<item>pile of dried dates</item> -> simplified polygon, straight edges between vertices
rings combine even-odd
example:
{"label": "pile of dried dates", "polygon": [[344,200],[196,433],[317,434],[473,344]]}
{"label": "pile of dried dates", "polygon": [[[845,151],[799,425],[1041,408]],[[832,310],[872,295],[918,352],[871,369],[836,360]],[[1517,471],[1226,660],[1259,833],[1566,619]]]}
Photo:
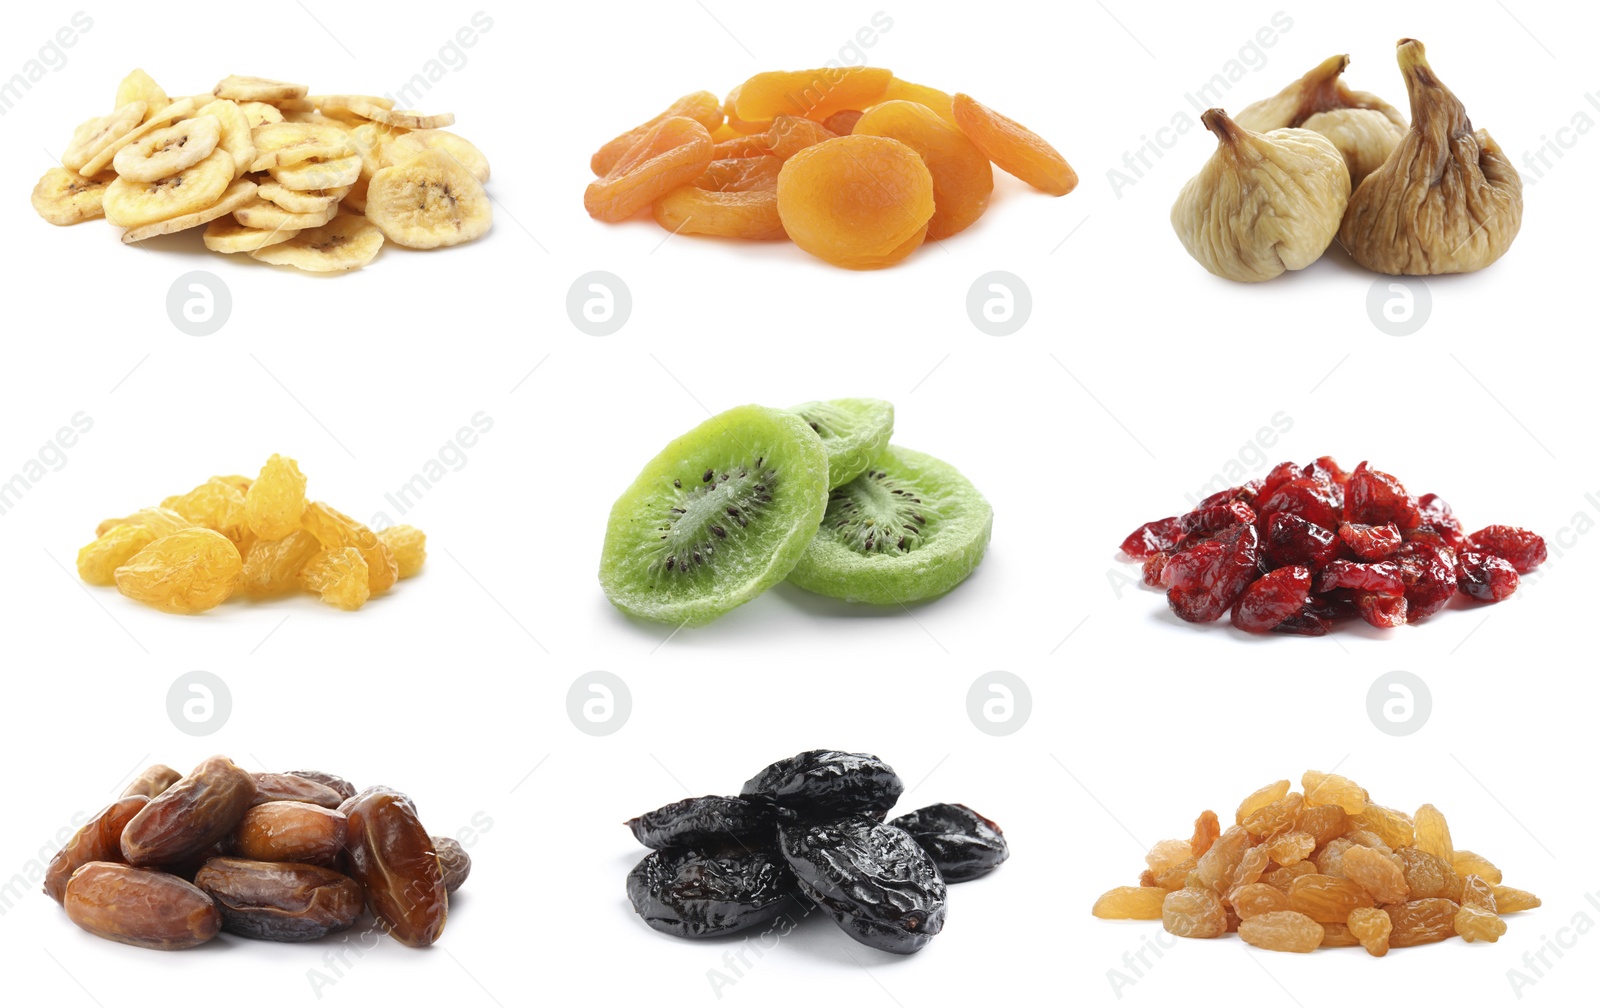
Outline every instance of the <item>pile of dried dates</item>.
{"label": "pile of dried dates", "polygon": [[874,755],[812,750],[772,764],[746,783],[739,797],[709,796],[682,800],[628,821],[637,840],[653,850],[628,875],[627,888],[633,907],[651,928],[683,938],[714,937],[808,915],[820,908],[857,942],[891,953],[910,954],[924,947],[942,928],[946,910],[946,884],[971,880],[989,872],[1009,857],[999,826],[963,805],[935,804],[885,822],[885,817],[904,790],[894,770]]}
{"label": "pile of dried dates", "polygon": [[159,950],[186,949],[205,943],[220,931],[265,941],[304,941],[351,928],[368,907],[380,928],[405,945],[421,948],[437,940],[445,925],[449,897],[470,873],[471,859],[456,840],[427,834],[409,797],[381,785],[360,792],[340,777],[315,771],[251,774],[221,756],[211,756],[186,777],[161,764],[145,770],[118,800],[91,818],[50,861],[43,888],[80,928],[112,941]]}
{"label": "pile of dried dates", "polygon": [[1492,524],[1468,536],[1448,504],[1435,493],[1414,498],[1396,478],[1362,463],[1348,474],[1326,455],[1306,466],[1281,462],[1266,477],[1210,495],[1187,514],[1145,523],[1126,538],[1120,548],[1129,559],[1142,562],[1144,584],[1165,589],[1171,610],[1186,622],[1211,622],[1230,612],[1233,625],[1243,631],[1326,635],[1338,618],[1358,615],[1374,627],[1389,628],[1416,622],[1442,610],[1458,593],[1480,602],[1500,602],[1517,590],[1520,576],[1544,563],[1548,550],[1541,536],[1521,528]]}

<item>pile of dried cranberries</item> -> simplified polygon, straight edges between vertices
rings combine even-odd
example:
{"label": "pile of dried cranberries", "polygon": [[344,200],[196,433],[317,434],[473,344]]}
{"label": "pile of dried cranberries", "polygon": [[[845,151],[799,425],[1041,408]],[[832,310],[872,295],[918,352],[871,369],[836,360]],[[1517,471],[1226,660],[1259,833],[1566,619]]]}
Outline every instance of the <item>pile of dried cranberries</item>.
{"label": "pile of dried cranberries", "polygon": [[1142,562],[1144,584],[1165,589],[1171,610],[1188,622],[1209,622],[1231,612],[1231,622],[1241,630],[1318,636],[1328,633],[1336,619],[1356,615],[1380,629],[1416,622],[1443,609],[1458,590],[1476,601],[1500,602],[1516,591],[1520,575],[1538,567],[1548,557],[1544,540],[1535,533],[1505,525],[1490,525],[1469,536],[1446,502],[1433,493],[1413,498],[1395,477],[1361,463],[1348,474],[1326,455],[1307,466],[1282,462],[1263,478],[1210,495],[1187,514],[1148,522],[1129,535],[1120,546],[1125,556]]}

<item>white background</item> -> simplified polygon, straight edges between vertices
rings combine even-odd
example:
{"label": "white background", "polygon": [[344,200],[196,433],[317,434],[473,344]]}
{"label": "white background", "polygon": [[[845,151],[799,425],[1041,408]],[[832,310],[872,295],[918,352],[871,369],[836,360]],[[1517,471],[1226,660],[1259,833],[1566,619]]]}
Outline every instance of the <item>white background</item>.
{"label": "white background", "polygon": [[[948,6],[811,3],[800,16],[714,1],[504,9],[422,104],[448,110],[494,165],[495,231],[472,246],[427,255],[390,249],[360,274],[320,279],[212,255],[185,237],[127,249],[102,222],[58,230],[35,218],[23,197],[82,118],[105,111],[121,75],[141,65],[173,93],[202,90],[233,71],[307,81],[314,91],[391,91],[425,64],[480,8],[442,3],[211,8],[177,17],[102,8],[65,59],[3,115],[8,349],[0,397],[0,479],[19,471],[80,410],[94,426],[0,521],[8,694],[0,746],[14,779],[0,847],[0,879],[25,878],[0,917],[9,996],[23,1003],[160,1005],[180,990],[229,992],[244,1003],[667,1003],[915,1005],[1007,997],[1107,1005],[1120,999],[1107,974],[1161,929],[1091,919],[1094,897],[1137,876],[1144,848],[1273,778],[1338,767],[1390,806],[1439,805],[1458,839],[1546,900],[1493,947],[1452,942],[1369,961],[1359,950],[1295,957],[1253,952],[1236,940],[1178,943],[1119,993],[1122,1001],[1162,1006],[1206,990],[1261,1004],[1346,1005],[1351,989],[1487,1004],[1517,1000],[1506,972],[1596,906],[1593,861],[1592,535],[1600,510],[1592,437],[1594,137],[1557,131],[1587,112],[1593,16],[1546,4],[1273,5],[983,4],[977,16]],[[907,79],[971,94],[1046,134],[1079,169],[1080,189],[1053,200],[998,174],[994,207],[974,228],[879,274],[838,272],[789,247],[671,238],[649,220],[603,227],[580,208],[590,150],[692,89],[725,91],[757,70],[824,64],[881,10],[893,22],[864,54]],[[665,441],[721,408],[843,395],[888,397],[899,406],[897,442],[949,459],[986,492],[997,511],[990,557],[959,590],[908,614],[861,611],[781,587],[710,627],[682,632],[626,621],[603,600],[593,574],[609,503]],[[1187,98],[1281,10],[1291,22],[1227,98],[1232,109],[1269,94],[1335,51],[1352,54],[1351,83],[1406,107],[1391,43],[1420,36],[1438,72],[1525,171],[1526,221],[1511,254],[1483,274],[1428,280],[1432,315],[1415,336],[1386,336],[1367,315],[1371,277],[1336,250],[1303,273],[1249,288],[1213,279],[1187,257],[1166,223],[1172,197],[1212,149]],[[146,762],[188,767],[217,750],[256,770],[313,766],[410,791],[436,833],[469,829],[476,866],[439,945],[421,953],[386,941],[334,971],[344,940],[285,947],[230,938],[179,956],[119,947],[76,930],[28,877],[73,817],[99,808]],[[768,761],[818,745],[879,753],[915,787],[904,806],[960,800],[1002,823],[1013,860],[987,879],[953,888],[946,932],[909,960],[880,955],[813,921],[714,992],[710,974],[740,942],[674,942],[637,922],[622,892],[636,849],[621,820],[688,794],[729,792]],[[1130,528],[1173,512],[1234,459],[1251,471],[1324,454],[1373,464],[1450,501],[1469,526],[1518,523],[1550,537],[1554,562],[1504,606],[1453,608],[1416,627],[1306,641],[1179,624],[1113,555]],[[430,533],[426,573],[352,616],[300,599],[176,619],[76,583],[71,564],[97,523],[225,472],[251,472],[274,450],[298,457],[316,495],[365,520],[383,513]],[[567,287],[590,269],[616,273],[632,290],[633,317],[611,337],[583,336],[566,316]],[[966,317],[967,287],[993,269],[1016,273],[1032,290],[1032,318],[1012,337],[983,336]],[[232,691],[232,718],[210,738],[183,735],[166,716],[167,687],[196,668],[219,674]],[[172,281],[197,268],[221,277],[234,299],[229,324],[205,339],[178,333],[164,311]],[[1367,719],[1368,686],[1398,668],[1430,684],[1434,715],[1417,735],[1392,739]],[[1033,714],[1016,734],[992,738],[967,719],[968,687],[1003,668],[1030,686]],[[632,716],[617,734],[591,738],[567,718],[568,686],[597,669],[628,683]],[[21,68],[78,8],[37,3],[7,15],[0,76]],[[1595,983],[1595,937],[1585,936],[1521,993],[1528,1003],[1566,1004]],[[1181,113],[1192,125],[1134,184],[1114,187],[1106,173]],[[383,499],[442,453],[464,460],[402,518]],[[463,454],[445,446],[480,410],[494,426]],[[1535,179],[1522,158],[1560,136],[1571,146]],[[1281,414],[1290,430],[1265,447],[1257,431]]]}

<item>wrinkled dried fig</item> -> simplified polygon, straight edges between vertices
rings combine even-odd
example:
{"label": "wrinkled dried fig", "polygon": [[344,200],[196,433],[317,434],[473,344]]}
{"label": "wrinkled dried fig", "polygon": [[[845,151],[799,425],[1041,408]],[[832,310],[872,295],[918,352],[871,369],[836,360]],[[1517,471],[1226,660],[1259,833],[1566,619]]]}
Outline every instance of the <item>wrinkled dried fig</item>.
{"label": "wrinkled dried fig", "polygon": [[1234,118],[1240,126],[1258,133],[1280,128],[1306,128],[1327,136],[1346,158],[1353,188],[1384,162],[1406,131],[1406,121],[1398,110],[1374,94],[1349,89],[1340,77],[1349,64],[1348,55],[1337,55],[1327,59],[1274,96],[1249,105]]}
{"label": "wrinkled dried fig", "polygon": [[1491,264],[1509,248],[1519,229],[1523,204],[1520,177],[1498,144],[1483,130],[1474,131],[1463,104],[1439,81],[1426,61],[1423,44],[1410,38],[1398,43],[1398,60],[1410,94],[1413,125],[1383,165],[1369,175],[1355,191],[1339,233],[1340,242],[1357,262],[1374,271],[1394,275],[1426,275],[1475,271]]}
{"label": "wrinkled dried fig", "polygon": [[1243,129],[1219,108],[1203,113],[1202,122],[1218,137],[1218,148],[1200,172],[1184,186],[1170,214],[1174,228],[1190,255],[1216,276],[1243,282],[1264,281],[1311,264],[1323,254],[1338,229],[1349,199],[1349,177],[1344,158],[1328,139],[1310,130],[1291,128],[1275,129],[1263,134]]}

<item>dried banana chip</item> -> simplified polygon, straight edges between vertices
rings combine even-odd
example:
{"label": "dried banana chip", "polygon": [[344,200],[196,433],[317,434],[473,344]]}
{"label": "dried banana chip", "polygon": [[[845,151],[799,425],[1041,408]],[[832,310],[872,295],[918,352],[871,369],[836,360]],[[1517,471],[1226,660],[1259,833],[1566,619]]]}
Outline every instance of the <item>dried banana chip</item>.
{"label": "dried banana chip", "polygon": [[417,250],[451,246],[474,240],[490,230],[492,217],[490,203],[481,183],[456,160],[440,150],[429,150],[406,162],[379,170],[369,183],[365,213],[394,243]]}
{"label": "dried banana chip", "polygon": [[214,150],[207,158],[175,175],[151,182],[138,182],[120,177],[108,186],[104,196],[105,215],[111,223],[127,228],[135,228],[201,211],[217,202],[234,179],[234,162],[226,151]]}
{"label": "dried banana chip", "polygon": [[370,262],[379,253],[384,241],[383,233],[369,220],[356,215],[339,215],[323,226],[299,232],[291,240],[250,252],[252,258],[277,265],[286,265],[310,272],[338,272],[358,269]]}
{"label": "dried banana chip", "polygon": [[131,229],[124,233],[121,241],[130,244],[160,235],[189,229],[225,217],[254,198],[256,184],[248,180],[238,180],[229,185],[217,202],[210,206],[197,211]]}
{"label": "dried banana chip", "polygon": [[184,98],[170,103],[157,114],[146,114],[142,123],[134,129],[124,134],[106,146],[79,170],[86,175],[97,174],[111,166],[115,156],[124,147],[141,139],[172,122],[188,117],[195,111],[196,104],[192,99]]}
{"label": "dried banana chip", "polygon": [[[61,165],[69,170],[81,172],[96,157],[119,140],[136,130],[143,120],[147,109],[146,103],[140,99],[121,105],[110,114],[85,121],[76,129],[71,143],[61,159]],[[86,174],[93,175],[97,171],[91,170]]]}
{"label": "dried banana chip", "polygon": [[237,222],[247,227],[270,230],[302,230],[321,226],[333,219],[337,212],[337,204],[331,204],[321,211],[305,214],[292,213],[266,200],[256,198],[233,211]]}
{"label": "dried banana chip", "polygon": [[287,166],[270,168],[270,175],[285,188],[308,191],[347,187],[359,179],[362,168],[361,158],[353,153],[347,156],[333,159],[313,159]]}
{"label": "dried banana chip", "polygon": [[135,69],[128,74],[117,88],[114,107],[120,107],[137,100],[146,102],[146,118],[160,113],[171,101],[163,89],[142,69]]}
{"label": "dried banana chip", "polygon": [[294,84],[263,78],[250,76],[230,75],[218,83],[212,92],[216,97],[242,101],[257,101],[275,104],[305,97],[309,89],[304,85]]}
{"label": "dried banana chip", "polygon": [[328,205],[340,202],[349,192],[348,186],[329,189],[301,191],[289,188],[275,181],[258,183],[257,193],[259,197],[295,214],[317,213],[326,209]]}
{"label": "dried banana chip", "polygon": [[391,103],[385,104],[363,96],[325,96],[323,108],[324,113],[344,112],[353,114],[361,118],[391,126],[414,130],[442,128],[453,124],[455,120],[453,112],[427,115],[411,110],[394,111]]}
{"label": "dried banana chip", "polygon": [[237,103],[246,116],[252,128],[271,123],[283,123],[285,119],[281,111],[274,106],[263,102],[249,101],[245,101]]}
{"label": "dried banana chip", "polygon": [[65,226],[104,216],[102,201],[105,190],[115,176],[103,175],[90,179],[61,167],[52,167],[42,177],[31,194],[32,205],[42,218],[55,225]]}
{"label": "dried banana chip", "polygon": [[254,251],[290,240],[301,232],[293,229],[262,229],[246,227],[229,215],[213,220],[207,227],[203,237],[204,245],[210,250],[227,254]]}
{"label": "dried banana chip", "polygon": [[174,175],[206,158],[217,148],[221,133],[220,121],[214,116],[197,116],[151,132],[117,151],[112,163],[119,176],[140,182],[151,182]]}
{"label": "dried banana chip", "polygon": [[235,161],[237,178],[249,169],[255,158],[255,150],[252,134],[252,126],[247,115],[239,103],[226,99],[216,99],[198,108],[195,116],[213,116],[218,119],[220,131],[218,145],[228,151]]}
{"label": "dried banana chip", "polygon": [[315,158],[327,160],[345,157],[356,152],[348,133],[341,128],[332,125],[283,122],[264,124],[252,129],[252,140],[258,152],[250,170],[259,171],[292,165]]}
{"label": "dried banana chip", "polygon": [[384,156],[389,163],[398,163],[408,160],[425,150],[434,149],[440,150],[452,157],[482,183],[487,183],[490,177],[490,168],[487,158],[471,143],[458,135],[438,129],[426,129],[407,132],[394,137],[385,147]]}

